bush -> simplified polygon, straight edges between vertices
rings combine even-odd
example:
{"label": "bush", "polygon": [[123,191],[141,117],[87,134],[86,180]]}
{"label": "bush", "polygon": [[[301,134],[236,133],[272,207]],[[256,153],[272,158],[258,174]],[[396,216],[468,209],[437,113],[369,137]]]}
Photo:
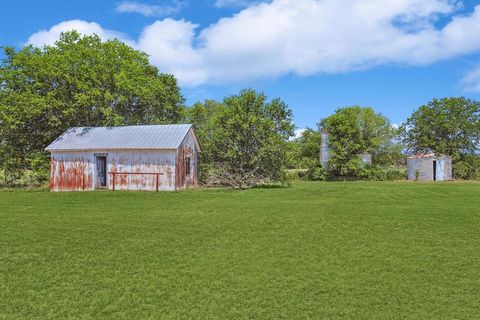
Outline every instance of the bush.
{"label": "bush", "polygon": [[23,162],[27,165],[20,166],[18,161],[14,161],[13,157],[9,159],[2,164],[4,166],[4,170],[0,170],[0,186],[7,187],[38,187],[49,182],[50,168],[48,156],[41,152],[37,152],[32,154]]}
{"label": "bush", "polygon": [[327,171],[323,167],[319,165],[315,165],[308,168],[308,169],[305,173],[305,178],[310,181],[324,181],[326,180],[328,175]]}
{"label": "bush", "polygon": [[454,175],[455,179],[474,180],[480,180],[480,157],[475,155],[468,155],[457,161],[453,164],[454,170]]}
{"label": "bush", "polygon": [[323,181],[327,180],[328,174],[326,170],[322,166],[318,165],[313,165],[306,169],[290,169],[285,171],[286,181]]}
{"label": "bush", "polygon": [[27,184],[31,186],[36,186],[41,185],[45,183],[49,180],[49,172],[50,170],[49,157],[42,152],[32,153],[28,159],[29,168],[31,169],[30,172],[26,172]]}
{"label": "bush", "polygon": [[273,180],[255,170],[251,171],[237,172],[230,170],[230,168],[220,163],[211,166],[207,174],[206,186],[211,187],[224,187],[236,189],[247,189],[277,182],[284,183],[286,182],[286,177],[284,172],[279,179]]}
{"label": "bush", "polygon": [[407,173],[405,168],[391,167],[369,166],[363,169],[360,175],[361,180],[378,181],[388,181],[405,180]]}
{"label": "bush", "polygon": [[300,181],[305,180],[305,176],[307,171],[307,169],[287,169],[289,170],[285,170],[285,173],[286,181],[290,182],[291,181]]}

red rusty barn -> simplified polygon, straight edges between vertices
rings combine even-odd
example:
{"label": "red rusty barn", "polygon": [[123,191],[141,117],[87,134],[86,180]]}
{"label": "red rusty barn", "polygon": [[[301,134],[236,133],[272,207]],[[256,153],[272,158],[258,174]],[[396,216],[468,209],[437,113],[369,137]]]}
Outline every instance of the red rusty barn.
{"label": "red rusty barn", "polygon": [[157,125],[113,127],[79,127],[69,129],[46,148],[51,154],[51,166],[50,189],[54,191],[75,191],[100,189],[125,190],[172,191],[195,187],[197,183],[199,145],[194,131],[191,125],[186,124],[178,125]]}

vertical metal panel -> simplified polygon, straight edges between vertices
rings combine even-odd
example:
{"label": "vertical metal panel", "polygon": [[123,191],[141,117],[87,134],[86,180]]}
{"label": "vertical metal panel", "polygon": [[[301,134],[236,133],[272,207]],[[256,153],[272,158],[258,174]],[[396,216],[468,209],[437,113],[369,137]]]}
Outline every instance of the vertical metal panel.
{"label": "vertical metal panel", "polygon": [[[115,190],[132,190],[155,191],[157,188],[156,173],[160,173],[158,190],[163,191],[175,191],[175,162],[176,154],[174,150],[164,150],[152,151],[138,150],[136,151],[117,151],[108,153],[107,162],[107,171],[112,172],[121,173],[116,175],[115,180]],[[113,175],[109,174],[107,178],[107,185],[109,189],[113,190]],[[120,174],[122,173],[137,173],[135,174]]]}
{"label": "vertical metal panel", "polygon": [[[115,190],[142,190],[155,191],[157,187],[156,173],[160,173],[158,189],[162,191],[171,191],[175,190],[175,174],[176,150],[162,150],[154,151],[148,150],[126,151],[99,151],[93,152],[64,152],[52,153],[51,164],[51,172],[50,189],[53,191],[69,191],[94,190],[96,185],[96,178],[97,172],[95,162],[96,158],[94,154],[99,153],[106,156],[107,160],[107,172],[132,173],[143,173],[145,174],[127,175],[118,175],[115,182],[116,186]],[[112,175],[107,174],[107,189],[113,189],[112,180]]]}
{"label": "vertical metal panel", "polygon": [[[197,179],[198,167],[198,151],[194,135],[192,128],[186,136],[184,140],[177,151],[176,164],[176,174],[175,172],[176,179],[175,183],[178,190],[195,187],[198,183]],[[190,160],[191,167],[190,174],[187,175],[185,166],[186,162],[186,157],[190,157],[191,161]]]}
{"label": "vertical metal panel", "polygon": [[452,180],[452,161],[451,157],[447,156],[442,156],[438,158],[437,159],[437,171],[436,169],[437,175],[437,181],[445,181]]}
{"label": "vertical metal panel", "polygon": [[433,167],[435,159],[434,157],[429,157],[423,158],[411,158],[407,160],[407,164],[408,180],[429,181],[434,181],[434,174]]}
{"label": "vertical metal panel", "polygon": [[407,159],[407,179],[410,180],[414,181],[417,180],[416,173],[418,170],[417,159]]}
{"label": "vertical metal panel", "polygon": [[51,159],[51,170],[50,189],[53,191],[79,191],[94,190],[94,160],[92,154],[81,152],[69,152],[65,153],[53,153]]}

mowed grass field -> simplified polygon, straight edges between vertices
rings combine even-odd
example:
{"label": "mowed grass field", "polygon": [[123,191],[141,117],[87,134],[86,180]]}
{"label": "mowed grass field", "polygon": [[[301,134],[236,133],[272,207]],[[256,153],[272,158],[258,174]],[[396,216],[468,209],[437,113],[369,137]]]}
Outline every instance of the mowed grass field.
{"label": "mowed grass field", "polygon": [[202,190],[173,193],[99,192],[79,193],[54,193],[35,191],[0,191],[0,319],[480,319],[480,184],[472,183],[419,184],[403,182],[399,183],[340,182],[336,183],[298,183],[286,188],[267,188],[244,191]]}

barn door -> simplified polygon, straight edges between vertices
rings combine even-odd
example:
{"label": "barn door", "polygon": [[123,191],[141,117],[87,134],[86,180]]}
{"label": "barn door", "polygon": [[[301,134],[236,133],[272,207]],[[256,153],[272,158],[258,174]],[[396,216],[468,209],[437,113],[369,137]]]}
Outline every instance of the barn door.
{"label": "barn door", "polygon": [[96,157],[97,179],[97,187],[106,187],[106,182],[107,178],[106,173],[106,157],[104,156],[100,156]]}

